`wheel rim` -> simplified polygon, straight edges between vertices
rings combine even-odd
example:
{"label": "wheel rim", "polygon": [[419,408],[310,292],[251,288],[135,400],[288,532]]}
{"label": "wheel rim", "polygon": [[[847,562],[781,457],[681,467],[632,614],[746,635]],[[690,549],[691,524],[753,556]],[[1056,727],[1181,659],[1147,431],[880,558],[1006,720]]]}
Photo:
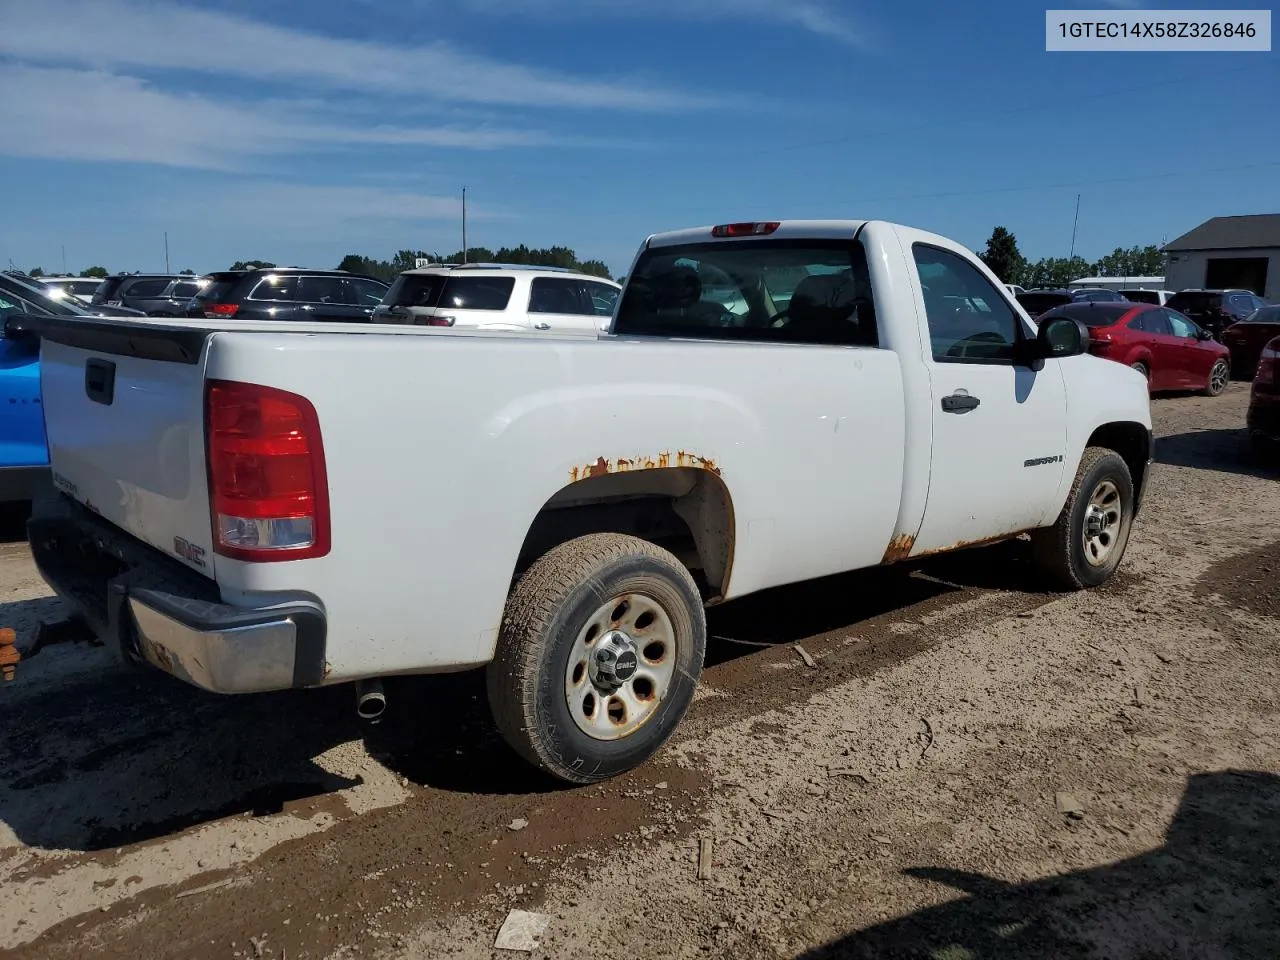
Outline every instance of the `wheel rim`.
{"label": "wheel rim", "polygon": [[1086,507],[1083,529],[1083,541],[1085,560],[1094,566],[1104,565],[1117,546],[1119,539],[1123,517],[1122,501],[1118,487],[1110,480],[1103,480],[1095,488]]}
{"label": "wheel rim", "polygon": [[671,618],[656,599],[640,594],[630,593],[613,597],[595,610],[578,634],[569,655],[565,672],[565,698],[570,713],[579,729],[593,739],[609,741],[630,736],[653,716],[671,688],[677,657],[677,641]]}
{"label": "wheel rim", "polygon": [[1219,392],[1225,388],[1229,374],[1227,366],[1224,361],[1217,361],[1211,371],[1210,380],[1210,388],[1216,392]]}

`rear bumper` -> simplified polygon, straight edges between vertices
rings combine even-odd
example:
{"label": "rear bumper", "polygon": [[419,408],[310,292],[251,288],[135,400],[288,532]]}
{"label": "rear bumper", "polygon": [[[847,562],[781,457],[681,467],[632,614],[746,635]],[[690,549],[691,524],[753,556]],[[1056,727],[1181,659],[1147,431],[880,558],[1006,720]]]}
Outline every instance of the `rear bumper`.
{"label": "rear bumper", "polygon": [[195,686],[216,693],[253,693],[319,685],[324,681],[326,620],[319,604],[299,602],[255,610],[222,604],[216,584],[96,517],[61,494],[38,502],[28,525],[28,537],[37,567],[46,581],[110,648],[125,660],[145,662]]}
{"label": "rear bumper", "polygon": [[12,466],[0,467],[0,503],[33,500],[51,490],[50,469],[48,465],[38,466]]}

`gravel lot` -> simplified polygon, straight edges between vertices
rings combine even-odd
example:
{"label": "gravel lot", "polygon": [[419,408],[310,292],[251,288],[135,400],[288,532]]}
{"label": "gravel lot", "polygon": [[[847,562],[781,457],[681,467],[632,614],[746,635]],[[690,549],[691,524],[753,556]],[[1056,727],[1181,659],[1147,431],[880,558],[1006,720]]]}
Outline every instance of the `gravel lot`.
{"label": "gravel lot", "polygon": [[[1221,398],[1176,397],[1154,401],[1160,460],[1121,575],[1101,591],[1060,597],[1039,592],[1020,542],[771,592],[713,611],[711,662],[693,712],[670,747],[647,767],[603,786],[564,790],[533,777],[495,738],[478,676],[416,679],[389,685],[389,721],[362,737],[349,689],[230,699],[201,695],[161,676],[116,665],[95,647],[51,647],[0,691],[0,954],[25,958],[493,957],[494,934],[512,907],[550,916],[538,956],[833,958],[1270,957],[1280,942],[1280,719],[1275,651],[1280,615],[1280,483],[1251,464],[1242,430],[1248,386],[1233,384]],[[23,643],[38,620],[59,616],[20,541],[0,544],[0,625],[17,625]],[[710,878],[698,879],[699,842],[710,840]],[[808,668],[792,645],[799,640],[817,663]]]}

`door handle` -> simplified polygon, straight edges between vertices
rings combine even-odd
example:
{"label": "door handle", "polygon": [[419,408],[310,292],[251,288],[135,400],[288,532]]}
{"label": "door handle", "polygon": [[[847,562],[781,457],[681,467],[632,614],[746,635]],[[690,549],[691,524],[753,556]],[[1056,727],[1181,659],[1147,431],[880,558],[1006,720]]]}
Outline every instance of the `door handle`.
{"label": "door handle", "polygon": [[944,412],[953,413],[965,413],[977,408],[980,404],[979,398],[964,394],[955,394],[942,398],[941,407]]}
{"label": "door handle", "polygon": [[549,330],[551,325],[543,321],[538,323],[534,324],[534,329],[542,331]]}

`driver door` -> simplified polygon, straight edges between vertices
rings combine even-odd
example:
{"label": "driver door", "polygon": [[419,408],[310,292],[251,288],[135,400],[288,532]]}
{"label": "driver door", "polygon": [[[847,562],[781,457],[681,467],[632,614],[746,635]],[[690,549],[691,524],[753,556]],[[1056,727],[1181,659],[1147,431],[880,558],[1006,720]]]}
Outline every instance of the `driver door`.
{"label": "driver door", "polygon": [[964,256],[940,246],[918,242],[910,247],[922,291],[917,306],[927,328],[924,361],[930,374],[932,450],[926,509],[911,555],[959,547],[1052,523],[1055,498],[1065,465],[1066,425],[1065,385],[1058,360],[1046,360],[1038,370],[1013,362],[1018,342],[1033,337],[1004,295]]}

